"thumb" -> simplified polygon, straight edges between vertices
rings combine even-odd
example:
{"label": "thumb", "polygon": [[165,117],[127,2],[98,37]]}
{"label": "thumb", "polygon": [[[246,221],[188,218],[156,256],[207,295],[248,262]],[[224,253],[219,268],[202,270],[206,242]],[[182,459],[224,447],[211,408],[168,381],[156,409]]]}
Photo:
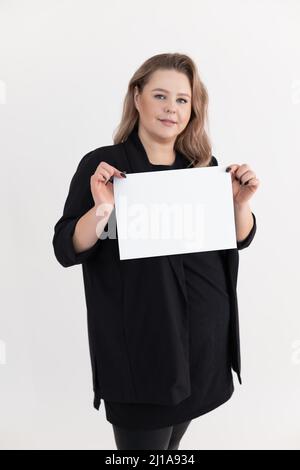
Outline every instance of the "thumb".
{"label": "thumb", "polygon": [[240,166],[241,165],[236,164],[232,164],[230,165],[226,168],[226,172],[230,172],[231,176],[231,180],[233,181],[239,178],[236,178],[235,174],[237,170]]}

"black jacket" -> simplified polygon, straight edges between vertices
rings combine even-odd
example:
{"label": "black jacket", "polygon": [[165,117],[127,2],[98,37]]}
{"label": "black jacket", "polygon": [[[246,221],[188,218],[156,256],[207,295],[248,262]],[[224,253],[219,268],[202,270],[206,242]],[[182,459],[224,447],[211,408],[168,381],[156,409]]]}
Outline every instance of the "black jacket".
{"label": "black jacket", "polygon": [[[135,128],[124,143],[97,148],[84,156],[79,163],[76,171],[72,178],[61,218],[55,223],[53,241],[54,253],[59,263],[64,267],[82,264],[87,313],[89,344],[92,371],[95,409],[100,409],[101,398],[119,402],[150,403],[166,405],[175,405],[189,396],[191,392],[189,365],[187,298],[184,272],[181,255],[174,255],[124,260],[120,260],[117,238],[99,239],[89,250],[76,254],[71,240],[77,222],[94,204],[90,188],[90,178],[101,161],[105,161],[120,170],[129,173],[151,171],[149,160]],[[239,257],[238,251],[249,246],[256,232],[256,219],[252,212],[254,224],[247,238],[237,244],[237,248],[221,250],[228,281],[231,305],[231,364],[241,384],[241,370],[238,307],[236,288],[237,284]],[[183,169],[191,163],[180,153]],[[213,156],[209,166],[219,165]],[[115,209],[110,216],[115,218]]]}

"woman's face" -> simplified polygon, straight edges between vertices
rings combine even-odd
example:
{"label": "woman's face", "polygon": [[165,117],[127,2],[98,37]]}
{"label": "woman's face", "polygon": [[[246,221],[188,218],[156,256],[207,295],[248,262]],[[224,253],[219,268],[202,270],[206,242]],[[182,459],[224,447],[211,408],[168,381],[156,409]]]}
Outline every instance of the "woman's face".
{"label": "woman's face", "polygon": [[[135,92],[135,104],[139,114],[140,124],[151,134],[160,138],[170,140],[176,140],[177,135],[183,131],[189,122],[191,114],[191,89],[189,80],[185,74],[174,70],[157,70],[152,75],[150,80],[145,86],[140,96],[136,87]],[[168,127],[160,121],[164,119],[169,119],[176,122]],[[155,90],[159,88],[165,90]]]}

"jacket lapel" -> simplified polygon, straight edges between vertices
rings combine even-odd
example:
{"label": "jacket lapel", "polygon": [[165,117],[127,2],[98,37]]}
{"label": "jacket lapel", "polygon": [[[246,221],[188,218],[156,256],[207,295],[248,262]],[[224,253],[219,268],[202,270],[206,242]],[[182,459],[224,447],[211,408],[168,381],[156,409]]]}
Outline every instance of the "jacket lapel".
{"label": "jacket lapel", "polygon": [[167,255],[167,257],[173,269],[184,298],[187,306],[188,302],[186,287],[185,278],[182,255],[181,257],[180,253],[179,255]]}

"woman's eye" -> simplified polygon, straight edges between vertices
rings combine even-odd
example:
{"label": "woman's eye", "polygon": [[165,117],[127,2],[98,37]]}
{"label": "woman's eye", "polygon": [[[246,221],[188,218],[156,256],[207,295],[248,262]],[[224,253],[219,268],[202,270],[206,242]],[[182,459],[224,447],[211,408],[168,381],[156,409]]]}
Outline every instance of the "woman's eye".
{"label": "woman's eye", "polygon": [[[160,96],[164,97],[164,95],[155,95],[155,99],[157,97],[162,97]],[[186,104],[187,102],[188,101],[182,98],[180,98],[179,99],[184,101]]]}

